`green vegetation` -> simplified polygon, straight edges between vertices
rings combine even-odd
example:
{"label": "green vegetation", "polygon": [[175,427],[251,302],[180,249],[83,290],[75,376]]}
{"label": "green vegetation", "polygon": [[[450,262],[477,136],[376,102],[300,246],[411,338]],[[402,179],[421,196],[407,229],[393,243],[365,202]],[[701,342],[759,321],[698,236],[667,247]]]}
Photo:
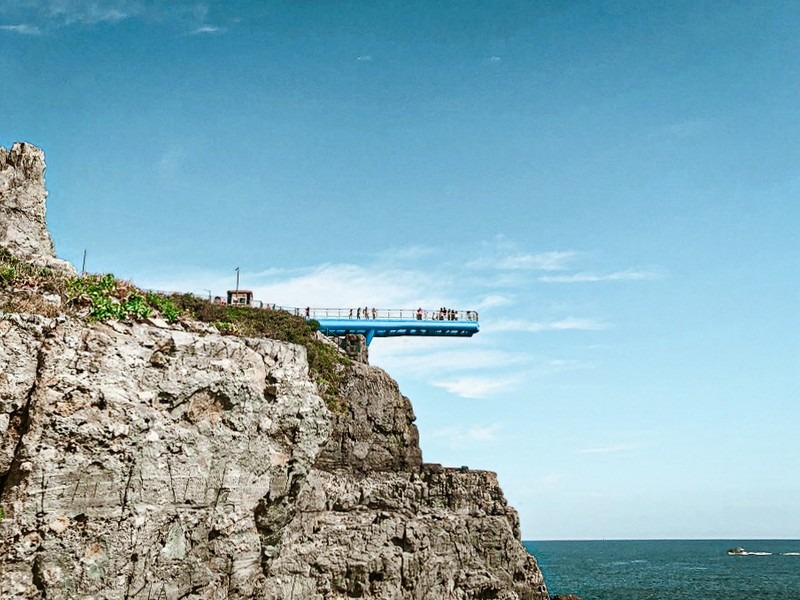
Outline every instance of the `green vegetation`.
{"label": "green vegetation", "polygon": [[[215,304],[190,294],[165,295],[141,290],[129,282],[118,280],[112,274],[69,277],[20,261],[4,249],[0,249],[0,310],[11,312],[32,312],[51,316],[61,311],[86,318],[91,321],[120,320],[135,321],[159,315],[171,323],[183,320],[193,320],[213,324],[221,334],[248,337],[263,337],[303,345],[306,349],[311,374],[331,410],[341,411],[345,404],[339,393],[345,374],[345,367],[352,362],[334,346],[319,340],[317,332],[319,324],[280,310],[273,310]],[[42,301],[43,294],[57,294],[62,301],[60,305]]]}
{"label": "green vegetation", "polygon": [[29,286],[34,283],[39,283],[44,284],[44,291],[55,291],[54,283],[57,278],[53,272],[49,269],[41,267],[22,261],[15,257],[6,248],[0,248],[0,289],[4,288],[12,284],[24,283]]}
{"label": "green vegetation", "polygon": [[89,307],[89,320],[100,321],[112,319],[127,319],[138,320],[150,317],[157,312],[170,322],[177,321],[180,312],[177,306],[167,297],[153,293],[144,293],[130,283],[115,279],[111,273],[104,275],[87,275],[70,279],[66,287],[67,295],[67,305]]}

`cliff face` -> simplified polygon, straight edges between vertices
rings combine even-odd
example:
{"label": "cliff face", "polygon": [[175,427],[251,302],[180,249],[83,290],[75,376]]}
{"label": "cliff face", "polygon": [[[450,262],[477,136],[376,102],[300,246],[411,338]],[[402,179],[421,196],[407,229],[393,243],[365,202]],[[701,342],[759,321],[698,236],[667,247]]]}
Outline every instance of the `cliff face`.
{"label": "cliff face", "polygon": [[[520,543],[517,514],[507,505],[493,473],[455,470],[423,464],[411,404],[385,372],[358,362],[348,367],[342,412],[330,413],[309,376],[305,348],[272,340],[235,338],[197,324],[87,322],[71,317],[2,313],[0,321],[0,598],[192,599],[422,598],[490,598],[543,600],[548,597],[539,569]],[[36,226],[14,221],[27,211],[2,210],[0,231],[32,231]],[[25,246],[30,248],[53,248],[48,238]],[[0,243],[14,252],[22,247],[5,241]],[[19,152],[41,152],[26,145]],[[44,215],[43,205],[29,214]]]}

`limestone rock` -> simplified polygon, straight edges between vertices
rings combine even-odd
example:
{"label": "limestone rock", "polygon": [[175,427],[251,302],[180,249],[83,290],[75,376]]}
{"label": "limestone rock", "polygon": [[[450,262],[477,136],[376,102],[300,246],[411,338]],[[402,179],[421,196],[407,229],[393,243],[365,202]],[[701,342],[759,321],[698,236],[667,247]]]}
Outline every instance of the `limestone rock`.
{"label": "limestone rock", "polygon": [[44,154],[42,150],[30,144],[24,143],[14,143],[10,150],[0,147],[0,247],[5,247],[17,257],[40,265],[74,274],[74,267],[67,262],[56,258],[53,244],[45,222],[47,193],[44,180],[45,166]]}
{"label": "limestone rock", "polygon": [[[185,600],[461,599],[547,600],[548,594],[538,565],[521,544],[517,513],[508,505],[493,473],[423,464],[412,405],[386,372],[357,361],[347,367],[338,412],[330,412],[309,375],[305,348],[280,341],[223,336],[203,324],[171,324],[155,318],[143,323],[90,323],[61,314],[54,316],[0,312],[0,599]],[[44,227],[43,157],[38,149],[16,143],[10,152],[0,149],[0,242],[25,257],[55,266],[50,238]]]}
{"label": "limestone rock", "polygon": [[[203,336],[142,325],[91,325],[70,321],[50,323],[41,337],[24,322],[6,320],[0,353],[0,395],[4,425],[0,471],[0,500],[5,514],[0,526],[0,598],[118,598],[127,593],[131,598],[182,597],[193,589],[203,589],[203,597],[257,597],[262,584],[265,530],[278,531],[294,516],[296,495],[330,430],[327,411],[308,375],[303,348],[266,340],[244,340],[216,335]],[[262,505],[281,505],[282,513],[276,518],[258,519]]]}

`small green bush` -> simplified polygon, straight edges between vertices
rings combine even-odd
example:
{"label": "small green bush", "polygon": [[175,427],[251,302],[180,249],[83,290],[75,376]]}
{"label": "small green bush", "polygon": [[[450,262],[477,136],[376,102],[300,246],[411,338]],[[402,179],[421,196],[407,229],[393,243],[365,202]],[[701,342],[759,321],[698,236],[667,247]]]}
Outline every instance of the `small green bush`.
{"label": "small green bush", "polygon": [[16,275],[16,271],[12,265],[6,264],[0,265],[0,284],[5,285],[11,283],[14,279]]}
{"label": "small green bush", "polygon": [[146,296],[146,300],[149,305],[153,307],[170,323],[177,321],[180,314],[180,310],[173,300],[168,297],[150,292]]}

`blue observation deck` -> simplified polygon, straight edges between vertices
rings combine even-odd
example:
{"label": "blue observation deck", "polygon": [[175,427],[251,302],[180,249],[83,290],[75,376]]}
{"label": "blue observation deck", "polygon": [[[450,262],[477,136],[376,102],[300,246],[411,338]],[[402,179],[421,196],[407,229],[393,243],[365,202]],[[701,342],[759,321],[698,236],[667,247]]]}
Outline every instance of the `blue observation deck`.
{"label": "blue observation deck", "polygon": [[364,309],[310,308],[302,309],[281,307],[297,315],[319,322],[319,331],[328,336],[344,336],[350,334],[364,335],[368,346],[375,337],[422,336],[455,337],[470,337],[479,332],[478,315],[476,311],[404,309]]}

